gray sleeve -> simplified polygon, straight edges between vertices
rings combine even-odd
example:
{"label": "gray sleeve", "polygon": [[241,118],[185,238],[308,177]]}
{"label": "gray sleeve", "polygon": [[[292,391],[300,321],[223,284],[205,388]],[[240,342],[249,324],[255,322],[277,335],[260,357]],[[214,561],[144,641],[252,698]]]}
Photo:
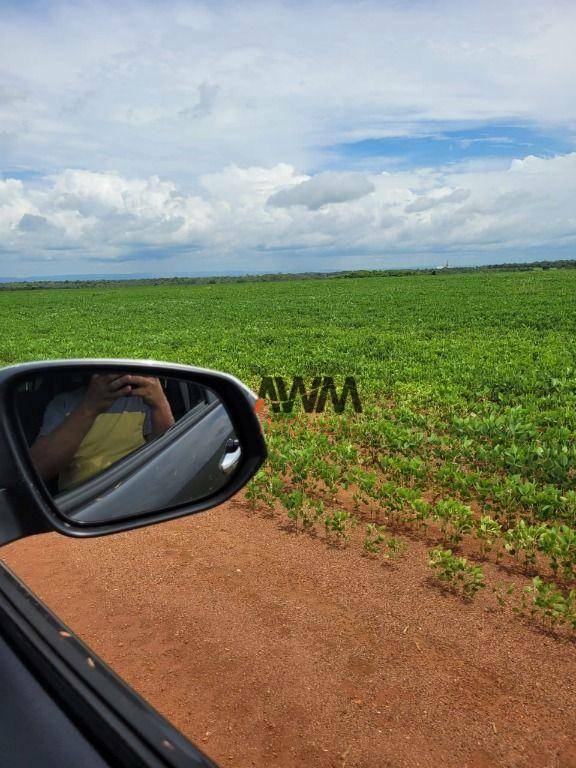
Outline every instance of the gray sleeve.
{"label": "gray sleeve", "polygon": [[146,439],[152,434],[152,423],[151,408],[144,404],[145,416],[143,427],[143,434]]}
{"label": "gray sleeve", "polygon": [[44,436],[48,435],[56,429],[61,424],[71,411],[72,406],[67,397],[60,394],[52,400],[46,407],[43,417],[42,425],[38,436]]}

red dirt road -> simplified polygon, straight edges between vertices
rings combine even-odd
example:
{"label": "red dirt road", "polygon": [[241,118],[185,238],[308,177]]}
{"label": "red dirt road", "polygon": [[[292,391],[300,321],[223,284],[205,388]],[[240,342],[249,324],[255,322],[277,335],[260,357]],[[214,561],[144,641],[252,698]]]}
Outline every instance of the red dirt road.
{"label": "red dirt road", "polygon": [[[488,590],[469,605],[431,585],[424,544],[411,541],[408,554],[392,567],[360,556],[358,545],[341,550],[327,547],[323,539],[285,532],[277,521],[250,514],[241,500],[203,515],[104,539],[77,541],[50,534],[10,545],[1,554],[9,566],[118,673],[224,768],[315,766],[337,768],[488,768],[495,766],[522,768],[576,768],[576,646],[568,640],[556,639],[497,608]],[[502,578],[487,564],[487,579]]]}

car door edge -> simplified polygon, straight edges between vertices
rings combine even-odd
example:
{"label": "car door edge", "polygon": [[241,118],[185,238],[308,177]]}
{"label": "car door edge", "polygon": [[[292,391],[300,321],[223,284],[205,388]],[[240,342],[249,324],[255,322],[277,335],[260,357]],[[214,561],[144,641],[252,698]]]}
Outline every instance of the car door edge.
{"label": "car door edge", "polygon": [[201,752],[120,678],[37,598],[4,563],[0,560],[0,634],[64,713],[102,756],[114,766],[136,768],[217,768],[216,764]]}

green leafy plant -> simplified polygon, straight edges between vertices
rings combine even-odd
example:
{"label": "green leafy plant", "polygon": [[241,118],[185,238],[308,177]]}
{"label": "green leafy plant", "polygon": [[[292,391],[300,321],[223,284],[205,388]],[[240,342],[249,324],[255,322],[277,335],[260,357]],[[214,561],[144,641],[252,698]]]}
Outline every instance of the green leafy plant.
{"label": "green leafy plant", "polygon": [[387,560],[392,560],[401,556],[407,551],[408,547],[406,542],[397,537],[390,537],[386,542],[386,552],[384,556]]}
{"label": "green leafy plant", "polygon": [[566,579],[573,579],[576,566],[576,531],[566,525],[547,527],[540,532],[537,543],[537,549],[549,558],[550,565],[555,577],[560,573]]}
{"label": "green leafy plant", "polygon": [[534,525],[526,523],[524,520],[520,520],[514,527],[509,529],[504,535],[503,539],[505,548],[512,556],[518,556],[522,553],[525,568],[534,567],[538,548],[539,537],[547,528],[543,525]]}
{"label": "green leafy plant", "polygon": [[304,505],[305,495],[302,490],[295,490],[289,493],[283,493],[280,498],[283,505],[286,509],[287,515],[292,522],[297,523],[300,517]]}
{"label": "green leafy plant", "polygon": [[503,607],[507,604],[508,600],[513,594],[515,591],[517,585],[513,582],[507,584],[499,583],[493,586],[492,586],[491,590],[495,597],[500,607]]}
{"label": "green leafy plant", "polygon": [[363,543],[363,551],[368,554],[379,554],[381,545],[385,540],[385,526],[380,526],[370,523],[366,527]]}
{"label": "green leafy plant", "polygon": [[484,572],[481,566],[469,564],[467,558],[454,555],[451,550],[438,547],[429,552],[428,563],[435,573],[440,582],[446,583],[463,593],[466,597],[473,598],[479,590],[485,588]]}
{"label": "green leafy plant", "polygon": [[358,518],[351,514],[345,510],[336,510],[335,512],[326,515],[324,519],[324,524],[327,538],[331,539],[341,544],[347,542],[349,538],[349,531],[353,529],[358,523]]}
{"label": "green leafy plant", "polygon": [[246,490],[246,498],[249,502],[252,509],[255,509],[257,505],[263,507],[269,514],[273,514],[275,506],[277,500],[283,492],[284,484],[280,476],[261,469],[248,486]]}
{"label": "green leafy plant", "polygon": [[368,472],[358,467],[354,473],[354,480],[357,485],[357,489],[353,496],[357,507],[359,503],[367,504],[374,500],[376,491],[375,492],[376,486],[378,480],[378,476],[376,472]]}
{"label": "green leafy plant", "polygon": [[[553,584],[544,582],[538,575],[532,581],[531,586],[525,588],[525,595],[529,602],[528,606],[532,618],[540,615],[553,629],[559,625],[565,625],[572,629],[576,629],[576,588],[565,594]],[[525,601],[522,607],[526,607]]]}
{"label": "green leafy plant", "polygon": [[489,516],[484,515],[474,522],[474,535],[481,541],[482,553],[485,557],[491,552],[495,544],[501,536],[502,532],[502,528],[500,523]]}
{"label": "green leafy plant", "polygon": [[401,486],[397,486],[392,482],[385,482],[380,485],[376,491],[377,498],[379,499],[381,505],[396,522],[403,524],[407,524],[416,523],[419,527],[429,517],[430,505],[422,498],[420,489]]}
{"label": "green leafy plant", "polygon": [[471,508],[454,499],[446,499],[437,503],[434,509],[434,516],[441,524],[441,528],[445,541],[455,546],[461,542],[464,534],[468,534],[472,532],[474,524],[473,512]]}

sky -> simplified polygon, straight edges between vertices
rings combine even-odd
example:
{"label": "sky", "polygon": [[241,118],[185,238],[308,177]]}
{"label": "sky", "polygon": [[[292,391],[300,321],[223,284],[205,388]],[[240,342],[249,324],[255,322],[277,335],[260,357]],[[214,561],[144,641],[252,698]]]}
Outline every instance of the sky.
{"label": "sky", "polygon": [[21,277],[72,274],[173,274],[263,272],[462,265],[576,257],[576,51],[573,40],[576,12],[574,0],[465,0],[230,2],[95,0],[0,0],[0,277]]}

